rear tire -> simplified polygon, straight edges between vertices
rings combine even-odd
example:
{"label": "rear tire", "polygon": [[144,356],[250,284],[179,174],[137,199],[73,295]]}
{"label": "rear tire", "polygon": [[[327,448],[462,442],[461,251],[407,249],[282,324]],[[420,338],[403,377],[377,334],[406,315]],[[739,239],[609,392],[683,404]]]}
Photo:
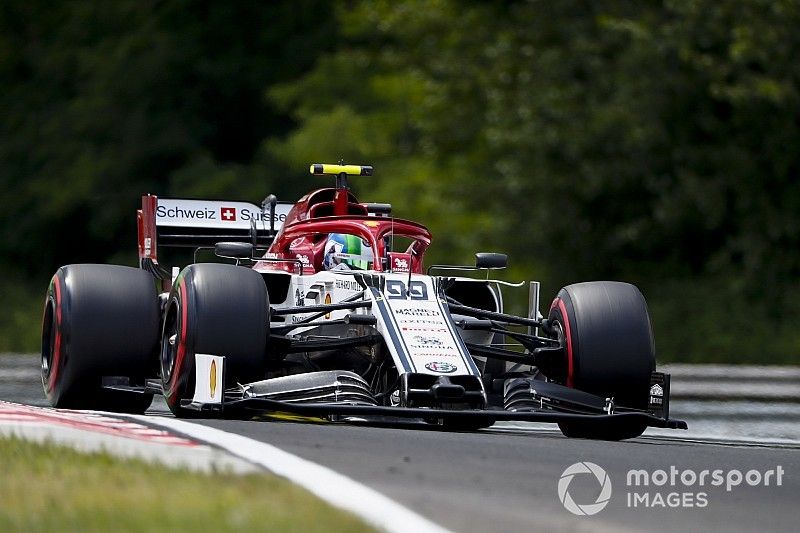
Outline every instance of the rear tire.
{"label": "rear tire", "polygon": [[[557,367],[556,375],[551,377],[571,387],[607,398],[614,398],[615,405],[641,409],[647,409],[651,374],[656,369],[653,336],[646,301],[637,287],[626,283],[603,281],[574,284],[562,288],[551,305],[549,319],[563,329],[565,340],[565,358]],[[642,434],[646,427],[644,423],[619,420],[612,423],[570,422],[558,424],[562,432],[567,437],[619,440],[636,437]]]}
{"label": "rear tire", "polygon": [[181,407],[181,400],[193,398],[195,381],[194,358],[195,352],[225,357],[225,387],[254,381],[264,377],[266,369],[267,342],[269,337],[269,300],[267,288],[260,274],[248,268],[230,265],[206,263],[187,266],[178,276],[168,300],[165,312],[161,340],[161,373],[164,396],[171,411],[178,417],[193,417],[200,413]]}
{"label": "rear tire", "polygon": [[101,388],[101,378],[105,376],[128,377],[132,383],[143,384],[146,377],[153,374],[158,344],[159,322],[159,306],[153,276],[139,269],[115,265],[78,264],[61,267],[52,278],[45,301],[42,332],[42,381],[45,393],[51,405],[58,408],[93,409],[134,413],[143,413],[152,402],[152,394],[109,390]]}

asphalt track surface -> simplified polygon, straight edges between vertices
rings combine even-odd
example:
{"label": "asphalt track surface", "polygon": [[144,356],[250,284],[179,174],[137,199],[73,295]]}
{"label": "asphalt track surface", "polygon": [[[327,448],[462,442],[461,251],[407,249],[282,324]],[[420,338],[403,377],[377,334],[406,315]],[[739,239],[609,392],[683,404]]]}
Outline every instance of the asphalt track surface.
{"label": "asphalt track surface", "polygon": [[[470,433],[323,424],[205,420],[200,423],[261,440],[345,474],[389,496],[442,525],[457,531],[536,531],[540,530],[597,531],[677,531],[702,530],[751,531],[797,531],[800,459],[799,450],[686,442],[664,438],[641,438],[619,444],[566,439],[556,432],[513,430],[486,430]],[[672,464],[680,471],[711,469],[766,470],[781,465],[785,471],[782,487],[738,487],[727,493],[724,487],[705,487],[709,506],[704,508],[648,509],[627,507],[626,478],[628,469],[669,469]],[[612,482],[612,497],[607,508],[593,516],[574,516],[564,509],[558,498],[557,483],[567,465],[588,460],[606,469]],[[569,489],[576,501],[593,503],[601,488],[592,477],[576,478]],[[647,492],[696,492],[699,487],[679,487]]]}
{"label": "asphalt track surface", "polygon": [[[391,427],[264,420],[249,421],[199,420],[195,422],[266,442],[301,457],[329,467],[387,495],[424,516],[454,531],[702,531],[797,531],[800,484],[800,444],[771,445],[758,442],[731,444],[687,438],[677,430],[674,437],[646,437],[615,443],[566,439],[556,431],[527,428],[493,428],[476,432],[448,432],[429,429],[425,426]],[[669,470],[672,465],[680,472],[690,469],[699,474],[703,470],[761,471],[783,469],[782,484],[776,487],[774,475],[769,486],[748,486],[745,480],[729,492],[722,486],[704,485],[683,486],[678,475],[677,486],[627,487],[626,480],[629,469]],[[557,489],[559,479],[570,464],[587,461],[597,464],[608,473],[613,492],[606,508],[593,516],[574,516],[560,502]],[[658,493],[666,501],[676,496],[697,502],[697,492],[705,494],[706,507],[630,507],[628,492],[647,493],[652,502]],[[569,493],[579,504],[595,503],[601,487],[592,475],[578,475],[569,486]],[[35,381],[30,385],[0,386],[0,399],[41,405],[45,403]],[[149,413],[153,416],[168,416],[162,402],[155,402]]]}

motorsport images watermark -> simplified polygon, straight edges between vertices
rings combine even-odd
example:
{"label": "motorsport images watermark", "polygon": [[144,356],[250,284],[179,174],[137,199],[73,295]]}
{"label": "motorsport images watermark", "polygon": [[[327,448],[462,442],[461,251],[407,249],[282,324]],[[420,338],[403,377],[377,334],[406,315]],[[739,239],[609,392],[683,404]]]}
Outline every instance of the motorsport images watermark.
{"label": "motorsport images watermark", "polygon": [[[724,487],[726,492],[731,492],[738,486],[782,486],[785,469],[780,465],[764,471],[753,469],[744,472],[738,469],[705,469],[698,471],[691,469],[680,470],[672,464],[668,470],[658,469],[650,471],[643,469],[634,469],[628,470],[625,481],[626,494],[625,499],[627,508],[706,508],[709,504],[709,488]],[[570,465],[563,472],[558,482],[557,491],[562,505],[571,513],[581,516],[589,516],[599,513],[607,506],[612,496],[612,485],[610,477],[603,468],[592,462],[585,461]],[[571,484],[576,476],[587,476],[599,485],[599,492],[594,501],[576,502],[569,490]]]}

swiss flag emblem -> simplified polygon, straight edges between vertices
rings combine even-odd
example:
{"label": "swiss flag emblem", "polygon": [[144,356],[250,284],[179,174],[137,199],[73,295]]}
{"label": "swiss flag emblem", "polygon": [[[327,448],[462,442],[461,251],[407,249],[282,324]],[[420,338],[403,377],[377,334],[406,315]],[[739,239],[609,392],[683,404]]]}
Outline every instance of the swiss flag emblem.
{"label": "swiss flag emblem", "polygon": [[221,220],[226,221],[236,221],[236,208],[230,207],[220,207],[220,214]]}

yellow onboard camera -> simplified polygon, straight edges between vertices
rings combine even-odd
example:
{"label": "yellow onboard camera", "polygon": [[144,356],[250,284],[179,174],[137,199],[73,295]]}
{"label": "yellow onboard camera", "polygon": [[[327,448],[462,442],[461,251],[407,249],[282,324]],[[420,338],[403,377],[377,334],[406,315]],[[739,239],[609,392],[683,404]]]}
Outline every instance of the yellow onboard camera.
{"label": "yellow onboard camera", "polygon": [[316,175],[332,175],[339,176],[343,174],[351,176],[373,176],[373,166],[355,165],[331,164],[312,164],[310,167],[310,173]]}

